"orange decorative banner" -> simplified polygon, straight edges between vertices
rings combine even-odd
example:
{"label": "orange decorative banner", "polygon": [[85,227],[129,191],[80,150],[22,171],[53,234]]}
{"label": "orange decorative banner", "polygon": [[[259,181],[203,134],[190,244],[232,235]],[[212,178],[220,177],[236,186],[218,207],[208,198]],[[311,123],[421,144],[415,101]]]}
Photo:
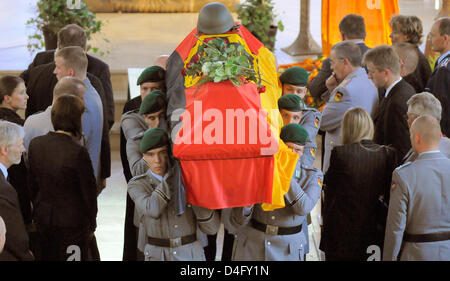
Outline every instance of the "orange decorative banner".
{"label": "orange decorative banner", "polygon": [[323,55],[330,56],[331,47],[342,40],[339,28],[339,24],[343,17],[349,14],[356,14],[360,15],[364,18],[367,35],[364,42],[368,46],[372,48],[381,44],[386,44],[390,45],[391,41],[389,36],[391,32],[389,22],[392,16],[399,13],[398,0],[348,0],[344,1],[332,0],[322,0],[322,49]]}

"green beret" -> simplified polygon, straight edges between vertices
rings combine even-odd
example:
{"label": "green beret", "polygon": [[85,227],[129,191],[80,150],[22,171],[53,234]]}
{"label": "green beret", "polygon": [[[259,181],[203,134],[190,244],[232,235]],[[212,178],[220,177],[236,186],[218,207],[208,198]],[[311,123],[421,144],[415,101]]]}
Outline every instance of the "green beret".
{"label": "green beret", "polygon": [[309,76],[308,72],[304,69],[300,67],[291,67],[282,73],[280,77],[280,80],[282,84],[289,84],[297,86],[305,86],[307,85]]}
{"label": "green beret", "polygon": [[162,129],[160,128],[152,128],[154,129],[150,129],[145,132],[140,144],[140,153],[144,153],[150,150],[165,146],[165,145],[169,145],[169,141],[167,133]]}
{"label": "green beret", "polygon": [[288,111],[297,112],[301,111],[306,110],[306,107],[303,101],[299,96],[292,94],[285,94],[287,95],[283,95],[279,100],[278,98],[278,107],[280,111],[283,109]]}
{"label": "green beret", "polygon": [[145,82],[157,82],[165,80],[165,71],[162,67],[158,66],[154,65],[156,66],[147,67],[140,75],[137,80],[137,85],[139,85]]}
{"label": "green beret", "polygon": [[285,143],[290,142],[303,146],[309,139],[309,135],[306,129],[302,126],[298,124],[292,123],[286,125],[282,127],[280,135],[280,137]]}
{"label": "green beret", "polygon": [[140,107],[139,114],[147,114],[154,113],[166,108],[167,104],[165,100],[165,94],[159,90],[154,90],[145,96],[142,102]]}

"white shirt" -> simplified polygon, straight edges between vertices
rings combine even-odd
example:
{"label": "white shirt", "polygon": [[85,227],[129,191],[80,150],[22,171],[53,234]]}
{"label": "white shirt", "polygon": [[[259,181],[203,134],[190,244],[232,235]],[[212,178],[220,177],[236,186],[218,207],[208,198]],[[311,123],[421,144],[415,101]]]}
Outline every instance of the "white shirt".
{"label": "white shirt", "polygon": [[402,79],[402,77],[400,77],[400,78],[392,83],[387,89],[385,95],[385,97],[387,97],[389,93],[395,85],[401,81]]}
{"label": "white shirt", "polygon": [[0,170],[2,171],[5,178],[5,180],[6,180],[8,176],[8,172],[6,167],[1,163],[0,164]]}

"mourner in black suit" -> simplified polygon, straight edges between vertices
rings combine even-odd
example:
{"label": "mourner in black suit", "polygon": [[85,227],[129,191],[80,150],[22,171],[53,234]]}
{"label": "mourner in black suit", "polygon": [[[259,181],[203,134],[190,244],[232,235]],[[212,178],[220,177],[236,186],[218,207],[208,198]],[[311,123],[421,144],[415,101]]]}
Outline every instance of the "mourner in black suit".
{"label": "mourner in black suit", "polygon": [[29,248],[29,239],[22,216],[17,193],[16,191],[7,180],[8,176],[8,168],[14,164],[18,164],[21,160],[21,155],[24,150],[23,143],[23,129],[17,125],[8,121],[0,121],[0,147],[13,142],[9,147],[7,155],[0,155],[0,216],[4,221],[7,230],[5,247],[0,254],[0,261],[30,261],[35,259]]}
{"label": "mourner in black suit", "polygon": [[397,151],[397,159],[402,159],[411,147],[409,129],[406,118],[408,99],[415,94],[415,89],[400,77],[400,67],[399,58],[391,46],[383,45],[372,49],[367,52],[364,58],[364,62],[367,66],[369,79],[371,79],[379,91],[379,105],[377,110],[373,116],[375,127],[374,142],[381,145],[392,145]]}
{"label": "mourner in black suit", "polygon": [[56,131],[35,138],[30,142],[28,154],[29,166],[29,184],[35,209],[33,215],[40,237],[38,260],[67,260],[68,256],[67,250],[70,245],[75,245],[80,248],[80,260],[90,260],[90,249],[96,227],[97,205],[97,187],[92,165],[87,149],[79,144],[81,134],[81,116],[84,111],[83,102],[77,97],[69,95],[62,95],[58,99],[52,108],[52,122]]}
{"label": "mourner in black suit", "polygon": [[29,249],[29,240],[22,216],[16,190],[5,180],[3,173],[0,173],[0,215],[3,219],[7,228],[5,249],[0,254],[0,261],[28,261],[35,260]]}
{"label": "mourner in black suit", "polygon": [[[343,18],[340,23],[339,27],[343,41],[346,40],[351,41],[357,44],[361,51],[362,56],[370,49],[363,42],[366,36],[364,18],[358,15],[350,14]],[[308,88],[310,92],[311,96],[321,99],[325,102],[327,102],[330,95],[327,88],[325,84],[327,80],[332,74],[331,64],[331,60],[332,59],[328,58],[323,61],[322,66],[317,76],[308,84]]]}
{"label": "mourner in black suit", "polygon": [[[324,186],[323,227],[321,236],[320,249],[326,253],[326,260],[367,260],[371,254],[367,254],[368,247],[375,244],[382,250],[386,218],[388,209],[382,202],[388,202],[392,173],[396,166],[396,156],[395,149],[378,145],[370,140],[373,133],[373,126],[371,118],[365,110],[357,106],[347,111],[344,116],[342,132],[344,145],[335,147],[332,151],[330,161],[330,166],[324,178]],[[360,128],[359,132],[353,131],[354,127]]]}
{"label": "mourner in black suit", "polygon": [[440,123],[443,134],[449,137],[450,135],[450,44],[448,41],[450,26],[450,18],[439,19],[434,23],[430,32],[433,51],[441,53],[441,55],[436,62],[433,73],[427,84],[426,91],[430,92],[441,102],[442,108],[442,118]]}

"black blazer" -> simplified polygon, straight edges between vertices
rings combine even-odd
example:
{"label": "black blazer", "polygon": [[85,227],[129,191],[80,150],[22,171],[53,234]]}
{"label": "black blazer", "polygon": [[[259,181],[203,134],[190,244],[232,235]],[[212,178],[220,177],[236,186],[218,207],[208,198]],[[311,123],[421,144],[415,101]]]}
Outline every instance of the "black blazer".
{"label": "black blazer", "polygon": [[5,247],[2,253],[0,253],[0,261],[32,261],[34,258],[29,249],[29,238],[24,224],[23,219],[19,205],[17,194],[15,190],[4,177],[4,175],[0,170],[0,215],[3,219],[5,223],[7,232],[6,235],[6,242]]}
{"label": "black blazer", "polygon": [[448,137],[450,136],[450,55],[447,55],[440,63],[438,66],[436,61],[434,70],[427,84],[426,91],[430,92],[441,102],[442,110],[442,117],[440,122],[442,133]]}
{"label": "black blazer", "polygon": [[381,145],[392,145],[397,151],[397,159],[403,159],[404,155],[408,152],[411,147],[409,129],[406,118],[407,108],[407,102],[410,97],[415,94],[415,89],[403,79],[392,88],[387,98],[383,97],[386,91],[385,89],[379,89],[380,103],[374,117],[375,132],[374,133],[374,142]]}
{"label": "black blazer", "polygon": [[380,209],[378,204],[380,195],[388,203],[392,172],[397,165],[396,154],[393,148],[378,145],[369,140],[364,140],[360,142],[336,147],[331,151],[330,166],[324,177],[324,186],[323,227],[321,236],[320,249],[327,253],[351,259],[367,259],[366,249],[369,245],[379,245],[383,250],[384,230],[387,213],[387,208]]}
{"label": "black blazer", "polygon": [[[37,66],[30,69],[21,74],[21,76],[24,80],[27,87],[27,94],[29,95],[29,99],[27,103],[26,117],[39,111],[43,111],[52,104],[53,96],[53,90],[57,82],[57,78],[53,73],[55,66],[55,62],[50,62],[50,63]],[[114,121],[114,116],[111,123],[110,117],[107,116],[108,111],[107,107],[108,107],[102,85],[99,79],[91,73],[87,73],[87,76],[95,89],[98,92],[102,102],[103,108],[103,127],[101,149],[100,159],[101,163],[100,178],[105,179],[111,175],[111,159],[109,134],[109,130]]]}
{"label": "black blazer", "polygon": [[430,65],[428,60],[422,52],[417,48],[418,57],[419,59],[418,64],[415,69],[413,73],[412,73],[402,78],[411,85],[415,89],[416,93],[420,93],[425,91],[425,89],[427,82],[432,74]]}
{"label": "black blazer", "polygon": [[[308,83],[308,88],[310,92],[311,96],[315,97],[320,99],[322,95],[323,94],[328,91],[328,90],[325,83],[327,79],[331,76],[332,72],[333,72],[331,68],[331,60],[330,58],[326,58],[323,62],[318,74],[315,78]],[[357,44],[361,51],[361,54],[364,55],[370,48],[363,43],[359,43]],[[328,103],[328,100],[323,101]]]}
{"label": "black blazer", "polygon": [[[111,128],[114,122],[114,100],[112,87],[109,66],[101,60],[88,54],[87,53],[88,65],[87,72],[92,74],[98,78],[102,85],[104,92],[105,100],[106,104],[105,109],[107,110],[106,115],[108,119],[109,128]],[[54,56],[55,50],[49,50],[37,53],[33,61],[29,66],[20,76],[25,79],[31,69],[37,66],[49,63],[54,61]]]}
{"label": "black blazer", "polygon": [[86,228],[93,232],[96,227],[97,205],[97,192],[96,181],[89,155],[85,147],[78,144],[69,136],[64,134],[54,132],[50,132],[46,135],[37,137],[30,142],[28,154],[29,166],[29,183],[34,209],[33,218],[36,223],[41,225],[59,227],[69,227]]}

